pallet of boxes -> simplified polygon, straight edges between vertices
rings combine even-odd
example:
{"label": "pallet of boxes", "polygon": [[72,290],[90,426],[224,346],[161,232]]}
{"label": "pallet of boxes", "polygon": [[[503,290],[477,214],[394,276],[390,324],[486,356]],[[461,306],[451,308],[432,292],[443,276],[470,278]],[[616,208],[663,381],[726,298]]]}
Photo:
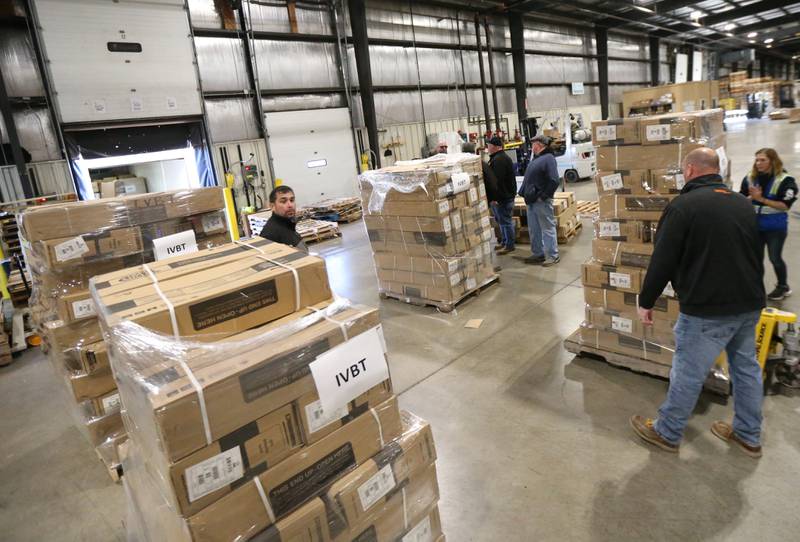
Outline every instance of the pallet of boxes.
{"label": "pallet of boxes", "polygon": [[400,411],[392,388],[377,309],[332,299],[324,259],[261,238],[235,243],[92,278],[92,293],[109,346],[111,364],[117,380],[129,439],[122,448],[130,534],[138,540],[201,541],[250,540],[312,542],[378,540],[443,540],[437,505],[436,455],[430,425],[412,414]]}
{"label": "pallet of boxes", "polygon": [[54,367],[64,378],[79,426],[88,437],[113,477],[118,477],[117,445],[126,438],[121,418],[119,397],[108,359],[108,349],[104,342],[89,291],[89,280],[92,276],[155,260],[162,253],[185,250],[190,242],[201,248],[230,242],[222,188],[207,188],[79,202],[52,204],[29,208],[20,217],[20,234],[32,284],[31,313],[43,340],[43,347]]}
{"label": "pallet of boxes", "polygon": [[[559,244],[566,244],[578,235],[583,227],[578,215],[577,204],[574,193],[558,191],[554,195],[552,201],[557,228],[557,240]],[[530,238],[527,221],[527,207],[523,197],[516,196],[513,214],[517,242],[530,243]],[[498,227],[495,233],[500,233]]]}
{"label": "pallet of boxes", "polygon": [[[654,326],[643,326],[637,316],[638,297],[653,250],[658,221],[669,202],[679,194],[685,183],[680,167],[684,157],[694,149],[705,146],[715,149],[720,157],[726,180],[729,184],[722,110],[716,109],[697,112],[593,122],[593,140],[599,145],[596,181],[599,198],[599,217],[595,220],[591,259],[582,265],[582,273],[586,316],[582,326],[565,341],[565,347],[571,352],[601,357],[611,364],[662,377],[668,377],[674,350],[673,327],[679,313],[679,304],[670,286],[654,306]],[[715,368],[707,384],[709,388],[724,393],[728,390],[727,379],[720,368]]]}
{"label": "pallet of boxes", "polygon": [[365,222],[372,249],[379,282],[379,295],[414,304],[434,306],[445,312],[452,311],[458,302],[496,280],[491,243],[492,233],[479,156],[470,154],[436,155],[428,159],[403,162],[384,169],[365,171],[360,177]]}

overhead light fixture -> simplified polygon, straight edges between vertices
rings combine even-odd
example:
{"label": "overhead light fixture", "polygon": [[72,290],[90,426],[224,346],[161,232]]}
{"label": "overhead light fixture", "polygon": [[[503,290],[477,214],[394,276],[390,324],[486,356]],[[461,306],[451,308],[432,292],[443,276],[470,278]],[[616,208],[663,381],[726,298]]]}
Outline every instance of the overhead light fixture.
{"label": "overhead light fixture", "polygon": [[748,40],[750,44],[755,44],[756,42],[756,40],[751,40],[753,39],[749,40]]}
{"label": "overhead light fixture", "polygon": [[748,39],[749,38],[753,38],[757,36],[757,32],[751,32],[747,34]]}
{"label": "overhead light fixture", "polygon": [[691,22],[692,25],[699,28],[703,26],[703,25],[697,22]]}
{"label": "overhead light fixture", "polygon": [[693,19],[698,19],[704,16],[705,14],[702,12],[698,10],[695,10],[690,13],[690,18]]}
{"label": "overhead light fixture", "polygon": [[773,38],[769,38],[765,40],[764,41],[765,44],[769,44],[773,42],[774,40]]}
{"label": "overhead light fixture", "polygon": [[767,45],[766,48],[772,48],[772,45]]}
{"label": "overhead light fixture", "polygon": [[655,13],[655,11],[649,8],[642,6],[637,5],[633,5],[634,8],[638,10],[646,13],[653,14]]}
{"label": "overhead light fixture", "polygon": [[734,34],[733,34],[729,32],[728,32],[725,34],[729,37],[734,37]]}
{"label": "overhead light fixture", "polygon": [[729,23],[724,26],[724,30],[727,31],[734,30],[732,29],[736,28],[736,25],[732,23]]}

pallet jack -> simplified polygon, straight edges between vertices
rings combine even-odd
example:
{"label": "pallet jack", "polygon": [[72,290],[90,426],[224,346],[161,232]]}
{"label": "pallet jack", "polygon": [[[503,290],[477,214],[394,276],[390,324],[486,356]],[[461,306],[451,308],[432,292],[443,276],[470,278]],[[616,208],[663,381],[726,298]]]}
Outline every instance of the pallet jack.
{"label": "pallet jack", "polygon": [[[756,328],[756,348],[757,360],[764,373],[764,395],[783,393],[794,394],[800,392],[800,333],[796,330],[797,315],[773,308],[764,308]],[[780,334],[780,324],[785,324],[785,330]]]}

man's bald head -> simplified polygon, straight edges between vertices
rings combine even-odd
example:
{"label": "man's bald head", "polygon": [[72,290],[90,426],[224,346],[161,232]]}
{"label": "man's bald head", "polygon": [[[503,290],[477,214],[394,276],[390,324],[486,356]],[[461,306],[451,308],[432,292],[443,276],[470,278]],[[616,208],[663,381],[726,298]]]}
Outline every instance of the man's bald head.
{"label": "man's bald head", "polygon": [[691,151],[684,159],[682,167],[686,182],[701,176],[720,173],[720,166],[719,157],[713,149],[707,147],[703,147]]}

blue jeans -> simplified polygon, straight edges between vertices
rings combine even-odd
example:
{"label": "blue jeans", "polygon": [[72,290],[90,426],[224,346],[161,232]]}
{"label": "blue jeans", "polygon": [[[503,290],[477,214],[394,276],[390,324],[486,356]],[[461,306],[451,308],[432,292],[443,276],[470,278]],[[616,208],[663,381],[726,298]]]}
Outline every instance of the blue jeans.
{"label": "blue jeans", "polygon": [[707,318],[692,316],[681,313],[674,329],[676,342],[676,348],[671,368],[669,390],[666,399],[659,409],[654,428],[661,437],[673,444],[678,444],[701,391],[703,385],[717,357],[723,350],[727,351],[729,370],[733,389],[734,403],[733,429],[737,436],[747,443],[756,446],[760,443],[763,392],[762,371],[756,360],[755,341],[755,328],[760,316],[760,310],[740,314]]}
{"label": "blue jeans", "polygon": [[557,228],[553,210],[552,199],[548,199],[544,200],[540,200],[532,204],[527,204],[527,218],[532,254],[535,257],[545,256],[549,258],[555,258],[559,256],[557,241]]}
{"label": "blue jeans", "polygon": [[514,198],[504,201],[498,201],[497,204],[492,206],[492,210],[495,218],[500,228],[501,234],[500,244],[509,249],[515,249],[515,233],[513,220]]}

